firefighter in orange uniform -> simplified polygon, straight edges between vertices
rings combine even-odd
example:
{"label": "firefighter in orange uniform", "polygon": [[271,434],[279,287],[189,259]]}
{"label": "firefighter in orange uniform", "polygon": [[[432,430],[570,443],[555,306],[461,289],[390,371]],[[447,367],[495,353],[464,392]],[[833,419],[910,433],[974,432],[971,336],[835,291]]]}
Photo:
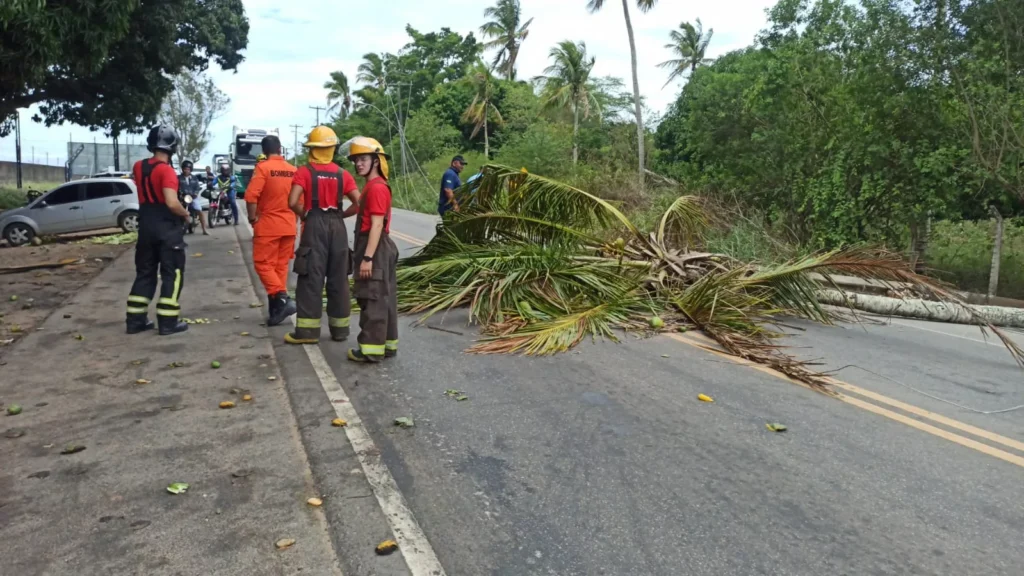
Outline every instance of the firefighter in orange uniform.
{"label": "firefighter in orange uniform", "polygon": [[[292,183],[289,201],[290,208],[303,219],[300,243],[295,256],[294,270],[298,276],[296,291],[297,314],[295,331],[285,336],[285,342],[293,344],[310,344],[318,342],[321,331],[322,300],[326,282],[327,312],[330,335],[334,341],[343,341],[349,336],[351,305],[348,280],[349,256],[348,236],[344,218],[356,214],[359,202],[359,191],[353,176],[332,161],[340,142],[332,129],[321,125],[313,129],[304,145],[309,150],[309,163],[297,168]],[[351,203],[347,209],[342,210],[343,196],[348,196]]]}
{"label": "firefighter in orange uniform", "polygon": [[258,162],[244,196],[247,206],[248,221],[253,226],[253,255],[254,267],[263,284],[268,296],[268,327],[277,325],[296,312],[296,306],[289,298],[287,291],[288,267],[295,250],[296,218],[288,204],[295,168],[281,156],[281,142],[277,136],[267,135],[261,142],[264,160]]}

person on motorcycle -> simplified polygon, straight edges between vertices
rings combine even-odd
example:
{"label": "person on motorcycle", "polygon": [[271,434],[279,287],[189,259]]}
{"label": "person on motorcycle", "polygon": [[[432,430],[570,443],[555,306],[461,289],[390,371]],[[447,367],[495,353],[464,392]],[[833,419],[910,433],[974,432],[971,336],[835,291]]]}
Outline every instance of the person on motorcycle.
{"label": "person on motorcycle", "polygon": [[179,177],[179,194],[182,198],[186,195],[191,196],[191,204],[187,207],[191,213],[198,214],[203,234],[208,235],[206,224],[206,219],[200,204],[200,183],[197,177],[193,175],[193,163],[189,160],[184,160],[181,164],[181,174]]}
{"label": "person on motorcycle", "polygon": [[219,166],[219,173],[215,182],[215,189],[218,193],[222,189],[226,189],[227,193],[227,199],[230,205],[232,216],[232,221],[234,225],[238,225],[239,221],[238,207],[236,201],[237,188],[238,184],[236,177],[232,173],[228,164],[224,163]]}
{"label": "person on motorcycle", "polygon": [[189,326],[180,320],[179,298],[182,288],[186,257],[182,220],[188,217],[188,212],[178,199],[179,178],[171,165],[171,158],[177,151],[179,140],[174,130],[167,125],[158,125],[151,129],[147,138],[147,147],[154,155],[150,158],[136,162],[132,171],[138,194],[139,206],[139,224],[135,255],[136,276],[127,300],[126,332],[133,335],[155,327],[148,319],[148,306],[156,292],[159,277],[160,285],[160,297],[156,306],[160,335],[168,335],[186,331]]}

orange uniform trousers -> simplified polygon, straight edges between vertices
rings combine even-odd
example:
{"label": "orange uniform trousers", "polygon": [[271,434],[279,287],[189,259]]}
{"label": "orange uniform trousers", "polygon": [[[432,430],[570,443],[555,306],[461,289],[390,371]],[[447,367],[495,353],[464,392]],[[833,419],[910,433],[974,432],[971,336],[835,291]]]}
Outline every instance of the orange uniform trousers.
{"label": "orange uniform trousers", "polygon": [[294,257],[295,247],[295,235],[289,236],[253,236],[253,259],[254,267],[264,286],[268,295],[272,296],[287,291],[287,283],[290,260]]}

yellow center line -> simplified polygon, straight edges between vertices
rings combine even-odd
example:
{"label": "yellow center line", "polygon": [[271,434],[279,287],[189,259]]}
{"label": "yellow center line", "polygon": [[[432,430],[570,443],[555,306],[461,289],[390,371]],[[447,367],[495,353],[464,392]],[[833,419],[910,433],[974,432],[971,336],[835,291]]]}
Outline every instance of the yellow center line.
{"label": "yellow center line", "polygon": [[[1019,456],[963,436],[948,431],[858,398],[837,392],[833,396],[843,402],[882,416],[955,443],[1024,468],[1024,457]],[[1019,450],[1024,450],[1024,443],[975,427],[837,380],[829,378],[829,383],[840,389],[881,402],[910,413]],[[696,335],[665,334],[670,338],[716,355],[739,365],[748,366],[794,384],[810,389],[808,385],[771,368],[732,355],[724,351],[716,349],[717,344],[711,339]]]}
{"label": "yellow center line", "polygon": [[[955,443],[1024,468],[1024,458],[963,436],[959,435],[855,397],[837,392],[833,395],[841,401]],[[833,378],[828,378],[829,383],[839,389],[892,407],[995,443],[1024,452],[1024,443],[923,409],[853,385]],[[667,334],[670,338],[712,353],[740,365],[744,365],[806,388],[810,387],[774,369],[734,356],[716,348],[718,344],[711,339],[692,333],[687,336],[676,334]],[[426,245],[426,241],[392,230],[391,235],[417,246]]]}

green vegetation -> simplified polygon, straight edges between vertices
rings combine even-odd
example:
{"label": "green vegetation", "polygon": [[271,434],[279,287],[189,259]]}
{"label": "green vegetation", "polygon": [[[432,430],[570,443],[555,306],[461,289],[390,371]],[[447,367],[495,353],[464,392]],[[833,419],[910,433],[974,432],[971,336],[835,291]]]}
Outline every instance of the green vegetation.
{"label": "green vegetation", "polygon": [[43,192],[51,190],[61,183],[45,183],[23,182],[23,188],[19,189],[13,186],[8,186],[0,185],[0,210],[6,210],[21,207],[26,204],[27,194],[29,190],[37,190]]}
{"label": "green vegetation", "polygon": [[[637,123],[644,101],[619,78],[594,78],[589,72],[600,56],[570,38],[550,48],[549,67],[543,77],[516,81],[515,62],[531,23],[516,0],[500,0],[484,14],[485,44],[447,29],[428,34],[407,27],[410,40],[397,54],[367,54],[357,73],[351,108],[333,121],[340,135],[366,134],[382,141],[394,157],[397,205],[433,213],[438,179],[453,153],[475,152],[469,170],[474,173],[487,156],[495,162],[550,177],[608,200],[642,227],[649,228],[681,193],[699,195],[712,203],[716,222],[707,235],[708,245],[746,260],[777,262],[802,254],[863,244],[886,247],[971,290],[984,290],[993,240],[982,241],[993,208],[1009,221],[1024,216],[1024,15],[1017,0],[979,0],[957,4],[937,0],[901,4],[882,0],[781,0],[769,12],[768,24],[752,45],[712,60],[706,57],[714,31],[686,22],[666,32],[666,80],[687,80],[674,103],[654,127]],[[1000,291],[1018,295],[1016,225],[1007,225]],[[648,158],[644,182],[636,179],[639,125]],[[329,88],[335,101],[344,100],[348,86],[332,74]],[[628,37],[630,7],[657,11],[655,0],[624,3]],[[482,74],[477,62],[484,56],[495,68],[491,75]],[[399,146],[402,124],[409,154]],[[601,9],[605,2],[594,0],[589,8]]]}

